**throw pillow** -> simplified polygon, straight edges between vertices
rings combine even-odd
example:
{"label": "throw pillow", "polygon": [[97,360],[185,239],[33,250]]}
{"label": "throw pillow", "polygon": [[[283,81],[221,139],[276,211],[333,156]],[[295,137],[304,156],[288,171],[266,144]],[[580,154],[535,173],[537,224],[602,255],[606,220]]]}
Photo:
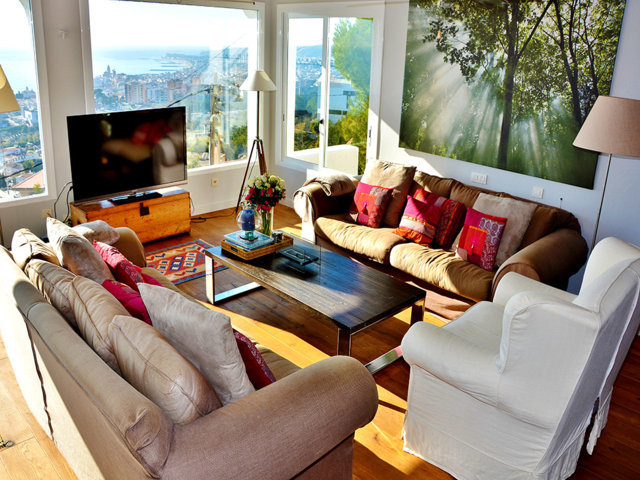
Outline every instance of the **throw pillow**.
{"label": "throw pillow", "polygon": [[213,390],[201,373],[187,360],[154,328],[128,316],[116,316],[109,326],[109,335],[122,376],[139,391],[159,406],[175,424],[184,425],[220,407],[220,403]]}
{"label": "throw pillow", "polygon": [[229,317],[220,313],[210,310],[166,288],[140,283],[139,287],[142,298],[155,328],[163,334],[175,348],[194,364],[211,384],[223,405],[230,403],[256,390],[249,379],[234,337]]}
{"label": "throw pillow", "polygon": [[146,272],[153,272],[162,276],[162,274],[152,267],[146,267],[142,268],[134,264],[134,268],[140,273],[143,283],[148,284],[159,286],[165,286],[157,280]]}
{"label": "throw pillow", "polygon": [[141,274],[127,258],[114,247],[103,243],[94,241],[93,246],[100,255],[103,260],[108,266],[117,281],[125,284],[137,292],[138,289],[137,284],[143,281]]}
{"label": "throw pillow", "polygon": [[349,211],[346,216],[347,220],[352,221],[356,223],[374,228],[379,228],[386,208],[391,198],[392,189],[375,186],[360,182],[357,187],[355,192],[353,201]]}
{"label": "throw pillow", "polygon": [[91,243],[70,227],[56,219],[49,217],[47,220],[47,232],[51,245],[56,253],[61,265],[77,275],[88,278],[100,284],[106,279],[115,280],[109,269],[98,253],[93,247]]}
{"label": "throw pillow", "polygon": [[455,253],[461,258],[477,265],[488,271],[493,270],[495,259],[507,219],[488,215],[473,209],[468,209],[458,245]]}
{"label": "throw pillow", "polygon": [[74,329],[78,329],[73,310],[69,300],[69,289],[72,282],[76,275],[58,265],[39,259],[33,259],[26,265],[25,272],[32,282],[52,305],[62,314],[67,321]]}
{"label": "throw pillow", "polygon": [[248,337],[234,329],[233,333],[248,376],[255,389],[259,389],[272,383],[275,382],[275,377],[257,348],[253,342]]}
{"label": "throw pillow", "polygon": [[152,323],[147,310],[138,291],[125,284],[118,281],[106,280],[101,285],[110,293],[123,305],[130,315],[145,322],[150,325],[152,325]]}
{"label": "throw pillow", "polygon": [[401,218],[399,226],[395,231],[395,233],[416,243],[428,246],[432,243],[441,216],[441,212],[438,206],[428,204],[408,196],[407,199],[407,204]]}
{"label": "throw pillow", "polygon": [[110,245],[114,244],[119,240],[120,236],[117,230],[104,221],[102,220],[94,220],[96,221],[89,222],[72,227],[74,230],[84,237],[90,242],[97,241]]}
{"label": "throw pillow", "polygon": [[14,232],[11,245],[11,249],[14,261],[23,270],[30,260],[35,258],[44,260],[52,263],[56,265],[60,265],[55,252],[51,246],[47,244],[29,230],[30,229],[22,228]]}
{"label": "throw pillow", "polygon": [[525,233],[530,223],[537,206],[537,204],[506,197],[499,197],[491,194],[481,193],[476,200],[473,209],[480,211],[496,216],[508,218],[508,221],[504,230],[496,258],[496,266],[499,266],[516,252],[521,243]]}
{"label": "throw pillow", "polygon": [[128,316],[127,310],[107,291],[100,285],[84,277],[78,276],[72,280],[69,290],[69,299],[81,336],[105,362],[118,373],[120,373],[113,349],[108,336],[108,326],[116,315]]}
{"label": "throw pillow", "polygon": [[368,162],[361,181],[370,185],[377,185],[384,188],[388,188],[392,189],[391,199],[383,217],[383,223],[391,227],[397,227],[415,173],[416,167],[412,166],[377,160]]}
{"label": "throw pillow", "polygon": [[430,205],[439,206],[441,213],[440,218],[434,239],[434,244],[444,249],[449,249],[464,220],[466,209],[465,205],[460,202],[449,199],[427,191],[423,189],[417,189],[413,195],[413,197]]}

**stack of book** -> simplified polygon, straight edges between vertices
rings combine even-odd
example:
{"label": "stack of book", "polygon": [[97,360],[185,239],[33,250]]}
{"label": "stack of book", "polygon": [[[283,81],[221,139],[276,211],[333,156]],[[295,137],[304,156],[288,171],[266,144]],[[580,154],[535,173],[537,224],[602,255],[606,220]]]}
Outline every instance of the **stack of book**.
{"label": "stack of book", "polygon": [[247,240],[240,235],[245,233],[241,230],[224,235],[225,240],[232,245],[241,248],[242,250],[249,251],[264,247],[273,243],[273,238],[256,231],[253,240]]}

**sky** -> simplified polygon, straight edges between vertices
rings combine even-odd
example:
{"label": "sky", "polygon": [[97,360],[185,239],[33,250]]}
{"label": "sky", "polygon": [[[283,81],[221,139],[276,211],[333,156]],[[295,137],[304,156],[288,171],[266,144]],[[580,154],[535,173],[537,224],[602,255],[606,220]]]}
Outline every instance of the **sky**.
{"label": "sky", "polygon": [[[10,48],[30,51],[32,47],[32,37],[30,29],[30,24],[27,20],[26,12],[18,0],[0,0],[2,13],[0,17],[0,49]],[[2,62],[2,58],[0,58],[0,63]]]}

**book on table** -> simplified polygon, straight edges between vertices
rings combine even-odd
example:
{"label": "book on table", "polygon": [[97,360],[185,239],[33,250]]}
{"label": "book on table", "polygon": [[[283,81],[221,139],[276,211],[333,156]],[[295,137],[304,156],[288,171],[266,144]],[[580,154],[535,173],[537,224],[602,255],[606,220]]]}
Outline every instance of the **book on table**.
{"label": "book on table", "polygon": [[273,243],[273,238],[256,231],[253,240],[247,240],[240,235],[245,232],[241,230],[224,235],[226,241],[233,245],[241,248],[244,250],[249,251],[264,247]]}

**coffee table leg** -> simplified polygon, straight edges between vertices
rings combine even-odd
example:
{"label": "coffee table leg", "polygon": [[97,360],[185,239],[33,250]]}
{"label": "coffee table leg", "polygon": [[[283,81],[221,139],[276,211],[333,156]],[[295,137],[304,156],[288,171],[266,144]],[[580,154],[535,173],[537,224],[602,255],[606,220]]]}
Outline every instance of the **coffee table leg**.
{"label": "coffee table leg", "polygon": [[416,302],[412,307],[410,323],[413,324],[424,320],[424,308],[425,300],[423,299]]}
{"label": "coffee table leg", "polygon": [[205,257],[205,265],[206,287],[206,293],[207,299],[209,303],[214,304],[215,302],[215,292],[214,269],[214,260],[206,255]]}
{"label": "coffee table leg", "polygon": [[338,332],[338,336],[337,355],[344,355],[349,356],[351,347],[351,335],[349,331],[345,329],[339,328]]}

